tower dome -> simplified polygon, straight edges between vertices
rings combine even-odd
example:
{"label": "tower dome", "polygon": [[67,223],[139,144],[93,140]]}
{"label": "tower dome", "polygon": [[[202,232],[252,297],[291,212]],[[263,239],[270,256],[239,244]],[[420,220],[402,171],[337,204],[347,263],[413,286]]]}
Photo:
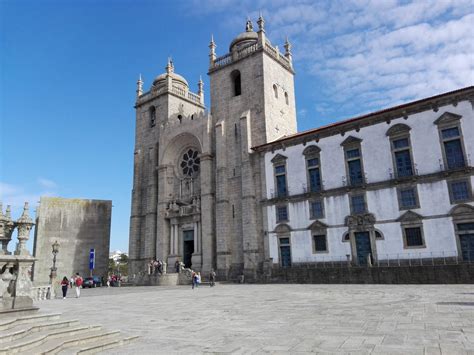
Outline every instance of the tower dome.
{"label": "tower dome", "polygon": [[188,89],[189,87],[188,83],[184,77],[174,72],[174,65],[171,59],[169,59],[166,68],[166,72],[157,76],[154,80],[153,82],[153,86],[158,89],[159,88],[166,86],[167,82],[167,76],[171,77],[172,83],[172,84],[177,86],[183,89]]}
{"label": "tower dome", "polygon": [[247,20],[246,27],[246,31],[240,34],[231,42],[229,50],[232,51],[235,46],[235,49],[239,49],[248,45],[253,44],[258,42],[258,33],[254,32],[252,22],[249,20]]}

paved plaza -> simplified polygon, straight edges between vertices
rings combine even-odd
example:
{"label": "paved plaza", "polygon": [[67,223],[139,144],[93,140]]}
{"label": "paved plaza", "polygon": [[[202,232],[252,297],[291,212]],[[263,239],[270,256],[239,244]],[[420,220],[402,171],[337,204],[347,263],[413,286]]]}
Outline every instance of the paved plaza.
{"label": "paved plaza", "polygon": [[88,324],[100,324],[111,330],[121,330],[124,335],[141,335],[139,340],[123,348],[108,350],[110,354],[231,353],[239,354],[256,353],[286,353],[392,354],[474,354],[474,286],[470,285],[244,285],[222,284],[212,288],[204,286],[194,290],[189,287],[136,287],[85,289],[80,299],[71,298],[38,302],[42,313],[62,312],[65,319],[74,318]]}

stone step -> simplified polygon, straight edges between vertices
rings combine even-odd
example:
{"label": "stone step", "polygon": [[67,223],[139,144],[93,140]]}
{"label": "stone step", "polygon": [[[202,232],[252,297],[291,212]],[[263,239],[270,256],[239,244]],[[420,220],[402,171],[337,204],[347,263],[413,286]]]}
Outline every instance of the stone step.
{"label": "stone step", "polygon": [[[57,354],[68,354],[77,353],[78,350],[84,346],[89,347],[93,347],[104,342],[120,342],[120,331],[95,331],[93,332],[89,332],[72,338],[68,337],[63,339],[57,339],[53,342],[46,343],[41,348],[33,349],[36,350],[30,354],[50,355]],[[80,348],[77,350],[73,350],[75,348]]]}
{"label": "stone step", "polygon": [[21,324],[28,324],[46,321],[58,320],[60,316],[59,312],[58,314],[51,314],[37,315],[18,317],[14,317],[8,318],[0,323],[0,331],[8,330]]}
{"label": "stone step", "polygon": [[25,324],[19,324],[7,330],[10,332],[5,335],[3,331],[0,335],[0,345],[8,342],[12,342],[15,340],[23,338],[31,334],[47,330],[51,330],[70,327],[79,325],[79,322],[76,320],[70,320],[66,321],[62,321],[43,323],[31,326],[27,326],[25,329]]}
{"label": "stone step", "polygon": [[53,340],[56,342],[58,338],[66,338],[71,339],[71,337],[90,332],[96,332],[100,330],[102,326],[81,326],[72,328],[64,329],[52,332],[46,330],[37,334],[33,335],[33,337],[27,337],[27,339],[21,339],[5,344],[7,347],[0,348],[0,354],[3,355],[3,354],[24,353],[34,348],[35,348],[33,353],[38,353],[38,347],[49,341]]}
{"label": "stone step", "polygon": [[110,339],[94,343],[94,344],[87,347],[73,348],[68,350],[72,351],[64,354],[64,355],[73,353],[74,354],[82,354],[80,355],[89,354],[93,354],[118,347],[127,345],[139,338],[139,336],[129,336],[131,337],[121,338],[121,337],[114,339]]}

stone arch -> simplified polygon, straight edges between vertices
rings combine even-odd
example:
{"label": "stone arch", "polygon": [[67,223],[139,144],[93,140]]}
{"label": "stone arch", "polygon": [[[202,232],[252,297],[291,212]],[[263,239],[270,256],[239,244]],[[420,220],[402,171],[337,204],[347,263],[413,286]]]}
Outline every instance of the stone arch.
{"label": "stone arch", "polygon": [[181,153],[186,150],[192,148],[197,150],[201,155],[202,151],[202,146],[200,140],[194,135],[190,133],[185,132],[178,135],[171,139],[162,152],[160,161],[160,165],[166,165],[177,166]]}
{"label": "stone arch", "polygon": [[310,145],[304,149],[302,154],[306,156],[315,156],[319,154],[321,150],[318,146],[314,145]]}
{"label": "stone arch", "polygon": [[407,134],[412,129],[408,125],[400,123],[392,126],[387,130],[386,135],[387,136],[392,136],[400,134]]}
{"label": "stone arch", "polygon": [[280,224],[275,227],[274,232],[278,234],[290,234],[292,230],[290,226],[287,224]]}

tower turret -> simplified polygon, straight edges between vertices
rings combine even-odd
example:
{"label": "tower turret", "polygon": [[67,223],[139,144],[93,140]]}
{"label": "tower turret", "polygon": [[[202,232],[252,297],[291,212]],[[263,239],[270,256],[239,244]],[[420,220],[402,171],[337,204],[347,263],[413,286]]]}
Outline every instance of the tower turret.
{"label": "tower turret", "polygon": [[211,40],[209,45],[210,51],[209,57],[210,59],[210,67],[213,67],[215,59],[216,59],[216,54],[215,50],[217,46],[216,45],[214,41],[213,35],[211,35]]}
{"label": "tower turret", "polygon": [[137,83],[136,98],[138,99],[143,93],[143,83],[142,78],[140,73]]}

